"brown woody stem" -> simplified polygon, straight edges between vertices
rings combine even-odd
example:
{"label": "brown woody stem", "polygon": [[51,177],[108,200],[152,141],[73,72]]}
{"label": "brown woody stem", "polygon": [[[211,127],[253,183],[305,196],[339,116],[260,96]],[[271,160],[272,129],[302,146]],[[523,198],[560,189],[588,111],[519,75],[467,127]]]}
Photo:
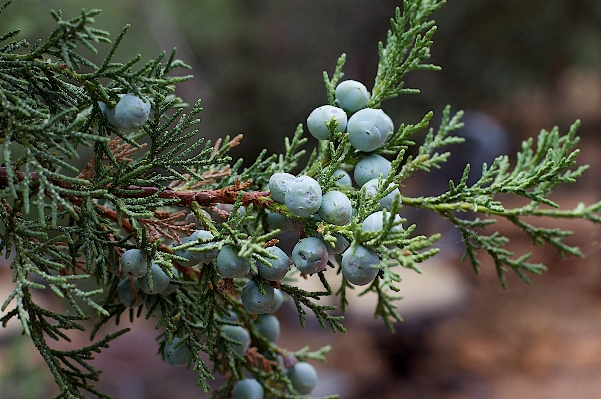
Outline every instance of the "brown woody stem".
{"label": "brown woody stem", "polygon": [[[179,191],[154,187],[145,187],[130,185],[124,189],[139,192],[135,193],[120,193],[115,195],[124,198],[141,198],[150,196],[159,192],[159,198],[180,199],[176,206],[188,207],[191,203],[195,201],[202,206],[208,206],[220,203],[227,203],[231,204],[236,201],[240,192],[250,185],[250,182],[238,182],[234,185],[226,188],[215,190]],[[272,202],[269,191],[252,191],[242,193],[242,203],[245,205],[254,204],[260,206],[265,206]],[[0,187],[8,187],[8,176],[5,167],[0,167]],[[71,189],[72,187],[69,183],[48,177],[53,184],[62,188]],[[20,171],[13,172],[20,182],[25,179],[25,173]],[[39,181],[39,175],[35,172],[29,173],[31,182]]]}

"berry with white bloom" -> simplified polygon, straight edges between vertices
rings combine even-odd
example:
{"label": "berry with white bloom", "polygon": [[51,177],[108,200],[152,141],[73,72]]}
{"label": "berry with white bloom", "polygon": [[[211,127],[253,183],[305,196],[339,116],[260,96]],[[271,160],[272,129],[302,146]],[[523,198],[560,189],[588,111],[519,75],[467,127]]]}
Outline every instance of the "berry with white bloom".
{"label": "berry with white bloom", "polygon": [[377,275],[378,269],[371,267],[379,264],[380,260],[376,252],[361,245],[357,245],[356,248],[351,247],[342,254],[342,258],[341,267],[343,276],[352,284],[357,285],[367,285],[373,281]]}
{"label": "berry with white bloom", "polygon": [[244,286],[241,295],[242,304],[247,311],[252,314],[263,314],[271,312],[273,308],[275,298],[274,297],[274,289],[268,284],[264,283],[262,286],[264,293],[261,291],[261,287],[253,280],[249,280]]}
{"label": "berry with white bloom", "polygon": [[268,187],[272,197],[276,202],[283,204],[285,203],[285,195],[288,189],[289,184],[297,178],[293,175],[288,173],[283,172],[279,172],[272,175],[269,180]]}
{"label": "berry with white bloom", "polygon": [[174,337],[171,343],[172,344],[166,343],[163,350],[164,359],[168,364],[179,367],[187,365],[190,352],[190,347],[186,342],[182,342],[182,338]]}
{"label": "berry with white bloom", "polygon": [[389,135],[394,129],[394,125],[390,117],[380,109],[365,108],[357,112],[350,117],[347,126],[347,131],[349,134],[349,140],[352,146],[360,151],[371,152],[383,146]]}
{"label": "berry with white bloom", "polygon": [[114,108],[108,108],[104,103],[100,102],[100,108],[110,124],[119,129],[128,130],[132,130],[138,128],[146,123],[149,117],[151,106],[150,102],[146,102],[133,94],[119,94],[121,98]]}
{"label": "berry with white bloom", "polygon": [[288,370],[287,374],[295,390],[302,395],[306,395],[312,392],[317,382],[317,373],[314,367],[310,364],[306,362],[297,362],[292,368]]}
{"label": "berry with white bloom", "polygon": [[325,122],[329,123],[334,118],[338,124],[335,129],[336,132],[345,132],[347,124],[347,114],[340,108],[329,105],[325,105],[317,108],[312,111],[307,119],[307,127],[311,135],[320,140],[326,140],[329,138],[330,132]]}
{"label": "berry with white bloom", "polygon": [[354,112],[366,107],[369,101],[370,95],[365,85],[360,82],[353,80],[347,80],[338,84],[335,90],[335,101],[337,105],[349,112]]}
{"label": "berry with white bloom", "polygon": [[292,251],[292,259],[297,269],[302,272],[308,274],[318,273],[326,268],[328,260],[328,253],[325,243],[317,237],[307,237],[300,240],[295,246]]}
{"label": "berry with white bloom", "polygon": [[376,154],[371,154],[366,156],[357,163],[354,170],[354,176],[355,180],[360,187],[370,180],[377,179],[381,174],[384,180],[389,175],[391,168],[391,162],[380,155]]}
{"label": "berry with white bloom", "polygon": [[243,379],[236,382],[232,390],[232,399],[263,399],[264,395],[264,390],[261,384],[255,379]]}
{"label": "berry with white bloom", "polygon": [[149,279],[149,274],[148,273],[139,280],[141,290],[147,293],[152,295],[160,293],[165,291],[168,287],[171,280],[169,276],[164,272],[160,265],[152,261],[150,271],[152,283],[152,288],[150,288]]}
{"label": "berry with white bloom", "polygon": [[271,281],[278,281],[282,280],[290,269],[290,259],[286,253],[280,248],[276,246],[265,248],[269,255],[274,255],[276,258],[263,257],[269,262],[267,264],[260,260],[256,262],[256,265],[258,270],[258,274],[265,279]]}
{"label": "berry with white bloom", "polygon": [[286,192],[285,199],[285,204],[290,212],[296,216],[307,217],[316,213],[320,208],[322,200],[322,190],[318,182],[313,178],[306,176],[300,176],[290,183]]}
{"label": "berry with white bloom", "polygon": [[[398,195],[399,199],[401,196],[400,191],[397,187],[384,197],[380,199],[379,204],[380,202],[380,209],[390,209],[393,201]],[[378,177],[369,181],[362,186],[362,190],[365,190],[366,196],[369,197],[375,197],[378,187]]]}
{"label": "berry with white bloom", "polygon": [[321,205],[318,211],[319,216],[326,222],[341,226],[349,224],[352,216],[352,204],[348,197],[343,193],[339,191],[330,191],[323,195]]}

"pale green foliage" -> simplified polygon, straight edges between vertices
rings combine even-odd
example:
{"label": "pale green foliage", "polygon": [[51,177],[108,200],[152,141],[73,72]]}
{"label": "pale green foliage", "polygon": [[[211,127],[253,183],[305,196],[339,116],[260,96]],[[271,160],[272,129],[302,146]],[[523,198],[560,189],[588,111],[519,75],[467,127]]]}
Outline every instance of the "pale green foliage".
{"label": "pale green foliage", "polygon": [[[431,111],[417,124],[402,124],[375,153],[391,158],[391,172],[380,180],[374,197],[353,186],[336,187],[353,203],[354,213],[350,225],[338,226],[313,217],[296,217],[284,205],[272,201],[266,189],[271,174],[301,169],[300,174],[315,178],[325,193],[335,187],[337,169],[351,170],[365,154],[349,146],[348,133],[336,131],[335,119],[327,125],[331,135],[311,151],[306,165],[300,165],[307,139],[300,123],[282,155],[261,153],[250,167],[243,169],[241,159],[231,164],[226,151],[239,143],[239,137],[212,144],[203,140],[196,127],[201,109],[199,101],[185,113],[186,105],[174,94],[175,84],[191,77],[170,77],[173,68],[188,68],[175,57],[175,50],[166,60],[163,54],[136,69],[140,56],[123,63],[112,61],[127,28],[111,43],[107,32],[91,27],[96,11],[82,11],[79,17],[65,20],[60,12],[52,12],[58,26],[46,40],[30,45],[25,41],[10,41],[19,31],[1,35],[0,60],[0,138],[5,164],[0,170],[0,210],[2,249],[11,260],[14,289],[1,307],[3,324],[17,317],[47,363],[64,398],[83,398],[89,393],[108,398],[94,387],[100,372],[88,363],[92,352],[98,352],[126,330],[107,336],[87,347],[71,351],[51,350],[47,338],[68,340],[67,329],[85,329],[80,321],[95,318],[92,340],[106,322],[118,322],[124,313],[131,319],[157,316],[159,352],[177,336],[191,348],[187,366],[198,374],[198,385],[208,392],[214,371],[233,376],[223,385],[212,390],[215,398],[227,398],[234,381],[249,375],[263,383],[268,398],[293,398],[298,396],[278,361],[279,354],[323,361],[329,348],[289,352],[262,336],[238,298],[248,278],[222,279],[214,262],[201,266],[185,264],[186,259],[173,253],[216,251],[227,244],[250,265],[251,278],[269,285],[257,274],[257,262],[267,263],[267,249],[281,231],[268,229],[267,212],[284,214],[299,233],[313,238],[321,234],[327,242],[343,236],[355,249],[359,244],[379,254],[378,275],[364,290],[379,297],[375,312],[391,330],[400,317],[394,305],[402,285],[398,267],[420,271],[420,263],[439,252],[433,245],[440,236],[414,236],[416,226],[406,219],[393,218],[405,205],[434,211],[457,226],[463,235],[467,257],[478,272],[480,249],[493,258],[502,284],[507,266],[528,282],[526,272],[539,273],[545,266],[527,263],[528,255],[516,257],[505,246],[509,240],[497,233],[483,235],[481,229],[497,221],[491,217],[504,217],[530,235],[534,244],[551,244],[562,254],[581,255],[579,250],[562,242],[572,232],[536,227],[522,219],[527,216],[583,218],[599,224],[601,203],[564,211],[547,198],[556,185],[575,181],[587,168],[575,166],[576,123],[565,136],[556,129],[541,132],[535,147],[532,139],[525,142],[513,168],[505,155],[484,168],[481,179],[468,186],[469,165],[459,182],[450,182],[449,191],[434,197],[395,197],[380,231],[363,231],[361,222],[380,208],[379,200],[400,187],[413,173],[442,167],[450,154],[439,149],[463,141],[452,133],[461,127],[461,111],[453,115],[446,107],[439,128],[430,128]],[[384,100],[417,90],[404,88],[404,75],[413,70],[438,69],[426,63],[436,26],[428,18],[444,1],[404,1],[403,11],[397,10],[386,44],[379,45],[380,62],[368,106],[378,109]],[[124,307],[116,289],[121,278],[115,270],[120,254],[133,247],[145,252],[150,273],[152,260],[172,279],[169,294],[138,298],[148,302],[136,310]],[[342,311],[347,310],[347,290],[355,288],[339,273],[340,287],[335,293],[323,272],[317,273],[324,290],[312,293],[296,286],[293,272],[279,286],[295,305],[303,326],[310,311],[324,328],[343,333],[342,316],[330,314],[339,306],[319,304],[320,298],[338,294]],[[132,134],[118,131],[102,116],[99,101],[112,108],[124,93],[134,94],[152,103],[151,119]],[[32,298],[31,292],[49,289],[72,309],[64,314],[42,308]],[[236,341],[222,333],[224,325],[244,326],[249,332],[255,352],[236,353]],[[343,76],[344,55],[340,57],[331,78],[324,72],[327,102],[334,106],[336,85]],[[530,199],[530,204],[507,210],[497,196],[508,193]],[[97,65],[82,55],[108,43],[103,63]],[[94,148],[85,168],[74,166],[83,146]],[[190,242],[181,240],[200,228],[209,231],[213,237]],[[416,144],[411,138],[427,128],[427,134],[412,156],[405,153]],[[457,215],[468,210],[485,215],[483,219],[465,220]],[[88,279],[95,288],[86,291],[79,282]],[[237,313],[237,320],[221,316]]]}

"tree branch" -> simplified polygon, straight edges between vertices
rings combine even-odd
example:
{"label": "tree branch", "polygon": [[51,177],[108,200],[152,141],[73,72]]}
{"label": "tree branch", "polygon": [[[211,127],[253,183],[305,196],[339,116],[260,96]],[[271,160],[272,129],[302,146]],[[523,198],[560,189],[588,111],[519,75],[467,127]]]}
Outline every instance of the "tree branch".
{"label": "tree branch", "polygon": [[[130,185],[124,189],[135,192],[129,193],[120,193],[114,195],[124,198],[141,198],[150,196],[159,192],[159,198],[175,199],[176,198],[180,200],[175,206],[188,207],[194,201],[203,206],[215,205],[221,203],[233,204],[237,200],[239,193],[250,185],[252,181],[243,182],[238,182],[232,186],[221,189],[213,190],[183,191],[179,191],[157,187],[146,187]],[[242,193],[242,203],[246,206],[252,203],[259,206],[264,207],[272,202],[269,191],[251,191]],[[0,167],[0,188],[4,188],[8,186],[8,175],[5,167]],[[53,184],[65,189],[73,189],[72,184],[55,179],[51,177],[47,177]],[[30,181],[35,184],[39,179],[37,172],[30,172]],[[25,180],[25,173],[20,171],[13,172],[19,181]]]}

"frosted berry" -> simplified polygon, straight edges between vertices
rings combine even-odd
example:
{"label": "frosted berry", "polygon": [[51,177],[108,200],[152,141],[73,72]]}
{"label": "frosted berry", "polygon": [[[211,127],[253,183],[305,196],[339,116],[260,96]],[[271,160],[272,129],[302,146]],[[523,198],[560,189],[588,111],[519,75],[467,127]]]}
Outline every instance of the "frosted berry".
{"label": "frosted berry", "polygon": [[[371,231],[376,232],[382,230],[384,221],[384,211],[378,211],[366,217],[362,224],[362,232]],[[394,216],[394,222],[397,224],[391,228],[392,231],[402,231],[402,226],[400,223],[401,219],[400,215],[396,214]],[[387,217],[388,219],[392,217],[391,213],[387,213]]]}
{"label": "frosted berry", "polygon": [[277,257],[275,259],[264,256],[268,263],[265,263],[261,261],[257,261],[256,263],[259,275],[265,279],[271,281],[278,281],[282,280],[290,269],[290,259],[286,253],[280,248],[276,246],[266,248],[266,252]]}
{"label": "frosted berry", "polygon": [[330,191],[323,195],[321,205],[318,211],[319,216],[325,221],[329,223],[341,226],[349,224],[352,216],[352,205],[350,200],[345,194],[339,191]]}
{"label": "frosted berry", "polygon": [[326,247],[329,254],[335,255],[343,253],[350,245],[349,241],[343,236],[340,234],[334,234],[335,242],[331,242],[323,240],[323,236],[319,236],[324,242]]}
{"label": "frosted berry", "polygon": [[150,295],[161,293],[165,291],[168,287],[171,280],[169,276],[164,272],[160,265],[152,261],[150,272],[152,276],[151,278],[152,282],[152,288],[150,288],[148,274],[139,279],[140,289]]}
{"label": "frosted berry", "polygon": [[268,314],[257,315],[257,318],[254,323],[259,331],[265,338],[271,342],[275,342],[280,334],[280,324],[278,319],[276,316]]}
{"label": "frosted berry", "polygon": [[100,108],[110,124],[119,129],[128,130],[132,130],[138,128],[147,122],[151,108],[150,102],[145,102],[138,97],[132,94],[121,95],[120,96],[121,98],[114,108],[108,108],[104,103],[100,102]]}
{"label": "frosted berry", "polygon": [[325,105],[317,108],[312,111],[307,119],[307,127],[311,135],[317,139],[322,140],[326,140],[329,138],[330,132],[326,125],[326,122],[330,122],[334,118],[338,124],[335,130],[337,132],[345,132],[347,124],[347,115],[343,109],[329,105]]}
{"label": "frosted berry", "polygon": [[236,382],[232,390],[232,399],[263,399],[264,395],[264,390],[261,384],[255,379],[243,379]]}
{"label": "frosted berry", "polygon": [[[117,290],[121,303],[126,307],[136,307],[142,305],[145,301],[145,295],[142,293],[138,279],[131,279],[134,285],[135,295],[128,278],[125,278],[119,282],[117,286]],[[136,294],[137,294],[138,299],[136,301]]]}
{"label": "frosted berry", "polygon": [[243,327],[239,326],[225,325],[222,329],[223,333],[229,338],[233,340],[240,342],[238,344],[230,343],[231,348],[237,353],[242,356],[243,356],[246,351],[249,347],[250,343],[250,335],[248,331]]}
{"label": "frosted berry", "polygon": [[297,178],[293,175],[288,173],[280,172],[272,175],[269,180],[268,187],[272,197],[276,202],[283,204],[285,203],[285,195],[288,189],[289,184]]}
{"label": "frosted berry", "polygon": [[147,261],[145,253],[139,249],[130,249],[123,253],[120,259],[121,270],[126,277],[138,278],[142,277],[146,274],[147,270]]}
{"label": "frosted berry", "polygon": [[333,173],[333,178],[336,179],[335,184],[338,187],[350,187],[352,186],[352,182],[351,177],[348,172],[342,169],[338,169]]}
{"label": "frosted berry", "polygon": [[387,139],[390,133],[395,129],[391,118],[380,109],[365,108],[357,112],[350,117],[347,126],[347,131],[349,134],[349,140],[352,146],[360,151],[371,152],[383,146]]}
{"label": "frosted berry", "polygon": [[217,267],[221,275],[226,278],[232,278],[241,277],[247,274],[250,269],[249,265],[243,258],[239,257],[236,249],[229,245],[224,245],[221,249],[216,260]]}
{"label": "frosted berry", "polygon": [[[397,195],[400,199],[401,195],[398,187],[384,197],[380,199],[379,204],[380,202],[380,209],[390,209],[393,201]],[[365,190],[367,197],[375,197],[378,187],[378,178],[371,180],[367,182],[362,186],[362,190]]]}
{"label": "frosted berry", "polygon": [[291,230],[294,226],[292,220],[281,214],[276,212],[271,212],[267,214],[267,221],[268,225],[271,230],[279,229],[282,231],[286,231]]}
{"label": "frosted berry", "polygon": [[174,337],[171,343],[166,343],[163,350],[164,359],[168,364],[179,367],[184,366],[188,364],[188,360],[190,353],[190,348],[187,342],[183,342],[182,338]]}
{"label": "frosted berry", "polygon": [[[193,265],[189,262],[193,262],[193,257],[191,253],[187,247],[186,249],[172,250],[173,254],[183,258],[187,260],[186,261],[178,260],[177,261],[184,265],[189,266]],[[171,247],[177,247],[181,245],[185,244],[189,241],[190,237],[182,237],[181,239],[180,237],[181,244],[180,244],[176,241],[171,244]]]}
{"label": "frosted berry", "polygon": [[232,310],[227,310],[221,315],[221,319],[224,320],[232,322],[237,322],[239,319],[239,315],[235,312]]}
{"label": "frosted berry", "polygon": [[326,268],[328,260],[328,254],[326,246],[324,242],[318,238],[314,237],[308,237],[300,240],[295,246],[292,251],[292,259],[297,269],[302,272],[308,274],[318,273]]}
{"label": "frosted berry", "polygon": [[161,307],[159,301],[159,296],[157,295],[149,295],[144,303],[145,308],[148,310],[152,309],[154,307],[153,311],[151,315],[151,316],[155,317],[159,317],[163,314],[162,313]]}
{"label": "frosted berry", "polygon": [[274,303],[272,309],[269,313],[272,314],[276,312],[281,306],[285,300],[284,294],[281,290],[276,288],[275,290],[274,288]]}
{"label": "frosted berry", "polygon": [[261,289],[255,280],[250,280],[244,285],[241,296],[241,299],[245,309],[252,314],[263,314],[268,313],[272,310],[274,302],[274,289],[267,283],[262,284],[265,293],[261,292]]}
{"label": "frosted berry", "polygon": [[312,392],[317,382],[317,373],[314,367],[310,364],[306,362],[297,362],[292,368],[288,370],[287,374],[295,390],[302,395],[306,395]]}
{"label": "frosted berry", "polygon": [[300,176],[293,181],[288,185],[288,189],[285,196],[285,204],[290,212],[296,216],[307,217],[316,213],[321,205],[322,199],[322,190],[317,181],[310,177],[306,176]]}
{"label": "frosted berry", "polygon": [[384,180],[389,174],[391,169],[391,162],[379,155],[375,154],[371,154],[366,156],[358,162],[354,170],[354,176],[355,180],[359,186],[363,186],[367,182],[373,179],[377,179],[381,174]]}
{"label": "frosted berry", "polygon": [[352,113],[366,107],[370,98],[370,94],[365,86],[360,82],[353,80],[347,80],[338,84],[335,90],[335,103],[345,110]]}
{"label": "frosted berry", "polygon": [[[204,243],[191,247],[190,252],[191,256],[194,261],[199,262],[204,264],[209,263],[216,258],[219,252],[218,248],[205,249],[214,244],[211,243]],[[194,242],[200,239],[204,241],[213,239],[213,234],[208,231],[204,230],[197,230],[190,236],[188,242]],[[206,250],[199,251],[195,250],[195,248],[201,248]]]}
{"label": "frosted berry", "polygon": [[359,245],[355,248],[351,247],[345,251],[342,255],[341,269],[344,276],[351,284],[358,285],[365,285],[371,283],[377,275],[378,269],[373,268],[372,266],[380,264],[380,260],[376,252],[361,245]]}

